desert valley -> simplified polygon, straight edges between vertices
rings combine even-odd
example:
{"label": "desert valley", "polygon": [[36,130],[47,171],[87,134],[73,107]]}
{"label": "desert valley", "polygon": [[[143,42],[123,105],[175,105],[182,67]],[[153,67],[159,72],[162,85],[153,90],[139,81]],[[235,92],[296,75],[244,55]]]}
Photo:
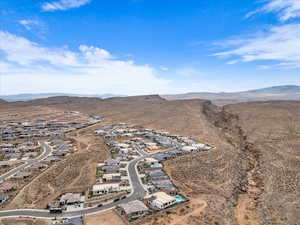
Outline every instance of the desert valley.
{"label": "desert valley", "polygon": [[[299,166],[300,103],[295,101],[248,102],[218,106],[206,100],[166,100],[157,95],[113,98],[106,99],[71,97],[53,97],[23,102],[1,102],[1,134],[2,174],[1,195],[2,201],[0,215],[2,224],[76,224],[80,222],[87,225],[106,224],[235,224],[243,225],[252,224],[288,224],[297,225],[300,220]],[[7,217],[20,215],[21,219]],[[72,218],[71,221],[63,221],[63,218]]]}

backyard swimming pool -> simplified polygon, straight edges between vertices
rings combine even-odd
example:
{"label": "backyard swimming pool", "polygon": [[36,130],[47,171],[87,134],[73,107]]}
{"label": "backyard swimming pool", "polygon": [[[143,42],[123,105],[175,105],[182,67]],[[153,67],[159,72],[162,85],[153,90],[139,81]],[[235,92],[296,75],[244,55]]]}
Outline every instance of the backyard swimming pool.
{"label": "backyard swimming pool", "polygon": [[185,197],[184,199],[181,195],[176,195],[175,198],[177,202],[181,202],[185,201]]}

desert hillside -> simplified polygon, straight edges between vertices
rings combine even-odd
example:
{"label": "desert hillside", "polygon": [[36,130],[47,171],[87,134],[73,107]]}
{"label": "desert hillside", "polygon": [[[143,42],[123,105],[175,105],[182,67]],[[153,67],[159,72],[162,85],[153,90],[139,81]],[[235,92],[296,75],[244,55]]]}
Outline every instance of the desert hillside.
{"label": "desert hillside", "polygon": [[254,175],[261,181],[259,194],[255,200],[257,217],[261,224],[299,224],[300,218],[300,153],[299,149],[300,145],[300,102],[290,101],[278,101],[276,102],[266,102],[244,103],[226,106],[226,110],[239,115],[239,121],[248,138],[257,150],[257,173]]}
{"label": "desert hillside", "polygon": [[[106,123],[125,122],[129,124],[168,131],[172,133],[189,137],[216,146],[215,150],[187,155],[165,162],[166,170],[180,190],[191,200],[188,204],[162,214],[156,217],[149,217],[144,221],[138,221],[145,224],[228,224],[232,225],[261,224],[299,224],[299,181],[299,155],[297,151],[299,144],[299,122],[300,102],[282,102],[248,103],[218,107],[205,100],[180,100],[168,101],[154,95],[134,97],[105,99],[68,97],[56,97],[25,102],[7,103],[5,107],[0,108],[1,112],[18,110],[22,109],[28,112],[37,108],[52,108],[66,110],[75,110],[104,117]],[[64,161],[70,164],[80,162],[80,156],[86,162],[93,161],[87,157],[95,157],[97,148],[80,151]],[[66,177],[86,175],[93,169],[87,168],[81,172],[76,165],[73,170],[71,165],[65,173]],[[54,184],[58,189],[69,188],[67,179],[65,183]],[[44,186],[49,187],[54,180],[44,178]],[[81,135],[89,137],[88,133],[76,134],[75,138],[82,142],[88,139],[80,140]],[[105,150],[98,150],[101,155],[98,159],[105,156]],[[60,172],[49,171],[49,178]],[[54,181],[58,182],[63,178],[63,173]],[[39,182],[30,185],[37,188]],[[77,179],[80,188],[81,180]],[[23,202],[21,194],[19,201]]]}

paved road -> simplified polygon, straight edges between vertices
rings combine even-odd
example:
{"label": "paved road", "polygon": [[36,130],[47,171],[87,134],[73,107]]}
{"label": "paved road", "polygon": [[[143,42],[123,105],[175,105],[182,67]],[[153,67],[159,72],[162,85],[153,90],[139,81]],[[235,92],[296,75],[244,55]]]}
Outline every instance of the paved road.
{"label": "paved road", "polygon": [[147,193],[144,188],[140,181],[136,167],[137,163],[148,156],[144,155],[131,161],[128,165],[129,179],[131,180],[132,188],[132,192],[127,198],[120,200],[116,202],[111,202],[100,207],[95,207],[87,208],[76,211],[65,212],[58,214],[50,214],[48,210],[44,210],[24,209],[4,211],[0,211],[0,217],[13,217],[26,216],[31,217],[50,218],[54,218],[67,217],[65,218],[78,217],[87,214],[103,211],[114,207],[122,203],[126,203],[138,199],[143,199]]}
{"label": "paved road", "polygon": [[10,177],[14,175],[21,170],[34,164],[41,161],[46,158],[51,154],[52,150],[50,146],[46,143],[44,142],[40,142],[40,144],[43,149],[43,153],[39,156],[37,158],[26,161],[25,163],[15,168],[0,176],[0,182],[1,182]]}

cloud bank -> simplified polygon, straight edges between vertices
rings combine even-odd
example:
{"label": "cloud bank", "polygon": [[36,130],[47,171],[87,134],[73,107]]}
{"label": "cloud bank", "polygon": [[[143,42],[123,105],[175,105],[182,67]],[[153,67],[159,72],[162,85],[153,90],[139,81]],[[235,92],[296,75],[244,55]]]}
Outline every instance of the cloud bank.
{"label": "cloud bank", "polygon": [[35,93],[56,92],[90,94],[112,93],[134,95],[156,93],[164,91],[165,93],[174,91],[169,86],[170,81],[158,77],[156,68],[146,65],[139,65],[132,61],[127,61],[119,60],[106,50],[93,46],[89,46],[83,45],[79,46],[77,51],[71,51],[65,48],[55,48],[45,47],[24,38],[4,31],[0,31],[0,54],[1,94],[27,93],[31,92]]}

